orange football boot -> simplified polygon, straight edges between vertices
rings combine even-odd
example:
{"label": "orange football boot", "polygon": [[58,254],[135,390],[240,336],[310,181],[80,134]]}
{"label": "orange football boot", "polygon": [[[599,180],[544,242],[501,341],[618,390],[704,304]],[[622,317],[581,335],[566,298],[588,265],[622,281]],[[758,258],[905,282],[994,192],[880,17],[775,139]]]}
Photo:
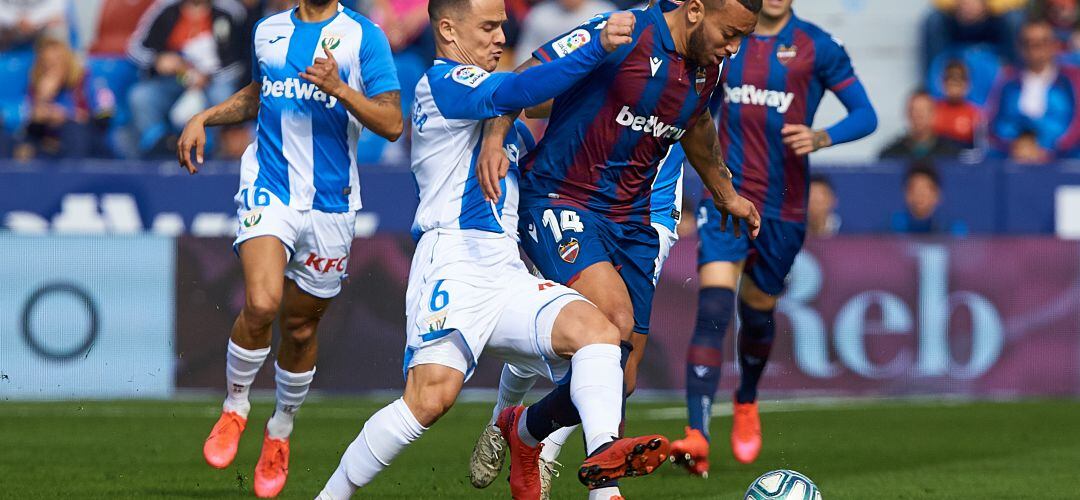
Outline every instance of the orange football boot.
{"label": "orange football boot", "polygon": [[736,459],[743,464],[750,464],[756,460],[760,452],[762,445],[761,427],[757,401],[750,403],[740,403],[735,399],[733,414],[733,424],[731,436],[732,451]]}
{"label": "orange football boot", "polygon": [[708,460],[709,454],[709,442],[701,431],[685,426],[686,437],[671,443],[671,461],[676,465],[683,467],[690,473],[704,478],[708,478],[709,464]]}
{"label": "orange football boot", "polygon": [[517,429],[522,414],[525,409],[524,405],[505,408],[498,417],[496,424],[507,444],[508,450],[507,454],[510,458],[509,480],[511,493],[514,500],[541,500],[541,483],[539,459],[542,443],[533,448],[521,441]]}
{"label": "orange football boot", "polygon": [[205,441],[203,451],[206,462],[213,467],[223,469],[229,466],[236,456],[239,440],[246,426],[247,419],[234,412],[223,411],[219,419],[215,424],[210,434]]}
{"label": "orange football boot", "polygon": [[254,481],[254,488],[257,498],[272,498],[277,496],[285,485],[288,476],[289,448],[289,440],[271,438],[267,433],[264,438],[261,454],[255,468]]}
{"label": "orange football boot", "polygon": [[579,481],[591,489],[602,487],[614,480],[624,477],[644,476],[651,473],[667,460],[670,449],[668,439],[660,435],[649,435],[615,440],[596,451],[584,461],[578,472]]}

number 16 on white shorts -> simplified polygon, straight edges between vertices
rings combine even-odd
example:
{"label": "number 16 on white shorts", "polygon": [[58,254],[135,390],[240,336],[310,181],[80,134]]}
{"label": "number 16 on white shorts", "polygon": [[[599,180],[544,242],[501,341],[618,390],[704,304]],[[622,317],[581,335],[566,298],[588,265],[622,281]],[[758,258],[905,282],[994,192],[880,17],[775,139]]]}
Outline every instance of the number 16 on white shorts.
{"label": "number 16 on white shorts", "polygon": [[271,236],[279,239],[286,249],[287,257],[285,276],[294,281],[305,292],[320,298],[332,298],[340,292],[342,280],[346,277],[347,264],[355,227],[355,212],[324,212],[316,210],[298,210],[284,204],[276,195],[264,188],[252,186],[242,186],[235,198],[239,223],[233,249],[238,253],[242,243],[253,238]]}

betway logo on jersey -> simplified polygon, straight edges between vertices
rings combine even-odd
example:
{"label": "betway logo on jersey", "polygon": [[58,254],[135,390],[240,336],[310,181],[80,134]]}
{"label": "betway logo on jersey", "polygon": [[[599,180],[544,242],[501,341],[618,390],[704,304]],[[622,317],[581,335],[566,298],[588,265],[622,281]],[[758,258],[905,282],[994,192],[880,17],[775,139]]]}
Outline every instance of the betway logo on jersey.
{"label": "betway logo on jersey", "polygon": [[658,138],[675,140],[676,141],[680,140],[686,131],[681,128],[661,122],[656,116],[649,116],[647,117],[634,115],[628,106],[624,106],[616,117],[616,122],[620,125],[631,128],[631,130],[653,135]]}
{"label": "betway logo on jersey", "polygon": [[765,89],[759,89],[753,85],[745,84],[741,86],[734,87],[730,87],[725,83],[723,86],[725,103],[730,103],[765,106],[775,108],[779,113],[783,114],[788,111],[795,97],[793,93],[789,92],[783,92]]}
{"label": "betway logo on jersey", "polygon": [[271,80],[264,74],[262,82],[262,95],[265,97],[282,97],[299,100],[308,100],[325,103],[325,108],[332,108],[337,104],[338,99],[325,93],[312,83],[304,81],[298,78],[287,78],[283,81],[277,80]]}

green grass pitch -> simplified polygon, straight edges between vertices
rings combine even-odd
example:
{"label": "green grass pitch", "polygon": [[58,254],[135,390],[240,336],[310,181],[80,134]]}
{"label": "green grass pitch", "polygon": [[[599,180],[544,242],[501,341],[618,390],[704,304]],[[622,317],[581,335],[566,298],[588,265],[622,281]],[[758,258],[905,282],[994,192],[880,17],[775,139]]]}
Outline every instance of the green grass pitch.
{"label": "green grass pitch", "polygon": [[[757,464],[737,465],[726,444],[730,418],[719,416],[713,419],[714,441],[711,478],[702,481],[667,466],[651,476],[623,481],[623,491],[630,499],[737,499],[756,475],[775,468],[792,468],[816,480],[826,499],[1080,499],[1076,478],[1080,458],[1080,401],[1044,401],[988,403],[910,401],[854,402],[834,404],[781,403],[763,404],[764,450]],[[0,402],[0,498],[252,498],[251,477],[260,444],[263,425],[273,405],[257,401],[236,462],[226,470],[213,470],[201,459],[201,445],[217,414],[217,400],[192,401],[51,403]],[[475,438],[490,414],[489,403],[461,403],[394,463],[356,498],[401,499],[440,499],[509,498],[505,474],[486,490],[474,490],[468,483],[467,461]],[[368,417],[389,399],[318,398],[308,402],[297,418],[289,480],[281,498],[314,498],[336,465],[342,452]],[[629,432],[681,435],[685,411],[676,403],[638,403],[631,404]],[[580,437],[576,433],[563,453],[564,473],[555,483],[553,499],[585,498],[585,489],[576,482],[575,471],[581,457]]]}

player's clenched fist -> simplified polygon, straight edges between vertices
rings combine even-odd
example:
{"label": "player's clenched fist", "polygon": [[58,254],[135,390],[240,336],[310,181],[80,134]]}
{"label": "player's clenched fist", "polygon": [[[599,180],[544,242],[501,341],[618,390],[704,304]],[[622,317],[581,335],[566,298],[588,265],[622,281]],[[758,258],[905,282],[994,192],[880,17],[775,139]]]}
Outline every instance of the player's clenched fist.
{"label": "player's clenched fist", "polygon": [[608,18],[606,24],[601,33],[601,44],[606,51],[611,52],[624,45],[631,43],[636,19],[632,13],[624,11],[612,13]]}

